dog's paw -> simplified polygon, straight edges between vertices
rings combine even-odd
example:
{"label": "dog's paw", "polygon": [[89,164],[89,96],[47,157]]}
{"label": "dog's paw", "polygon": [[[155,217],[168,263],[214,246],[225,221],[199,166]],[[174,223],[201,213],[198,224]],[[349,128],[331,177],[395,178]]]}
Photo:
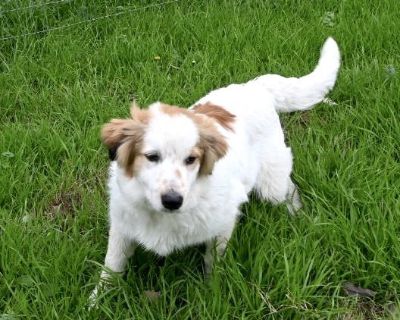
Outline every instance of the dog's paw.
{"label": "dog's paw", "polygon": [[87,309],[90,310],[97,309],[98,307],[98,298],[100,289],[98,284],[90,295],[87,302]]}
{"label": "dog's paw", "polygon": [[105,289],[110,286],[110,283],[112,275],[106,270],[103,270],[100,275],[100,277],[99,281],[92,292],[91,293],[87,301],[87,308],[88,310],[97,309],[98,307],[98,302],[101,297],[101,296]]}
{"label": "dog's paw", "polygon": [[296,215],[302,207],[303,206],[301,200],[297,187],[295,187],[287,199],[286,204],[288,210],[291,215]]}

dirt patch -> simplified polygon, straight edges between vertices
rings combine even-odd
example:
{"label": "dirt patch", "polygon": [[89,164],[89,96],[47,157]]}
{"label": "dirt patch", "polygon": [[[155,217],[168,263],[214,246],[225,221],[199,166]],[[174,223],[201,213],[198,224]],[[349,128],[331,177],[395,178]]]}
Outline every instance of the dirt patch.
{"label": "dirt patch", "polygon": [[397,314],[397,306],[395,302],[389,301],[385,303],[381,304],[377,303],[374,299],[377,293],[369,289],[357,286],[352,283],[348,282],[343,285],[343,289],[344,293],[348,296],[353,297],[354,300],[350,301],[356,303],[350,307],[354,310],[352,310],[348,313],[344,315],[342,319],[347,320],[351,320],[358,319],[363,320],[388,319],[394,319],[394,315]]}
{"label": "dirt patch", "polygon": [[304,127],[308,127],[310,122],[310,113],[306,111],[301,113],[300,112],[299,120],[299,124]]}
{"label": "dirt patch", "polygon": [[355,306],[352,310],[345,314],[339,319],[348,320],[365,320],[388,319],[399,319],[394,315],[397,315],[396,304],[391,302],[384,305],[380,305],[374,302],[373,300],[365,298],[356,298],[357,302]]}
{"label": "dirt patch", "polygon": [[82,202],[82,198],[81,194],[76,191],[68,190],[69,191],[64,191],[60,193],[51,201],[47,210],[45,211],[50,218],[54,218],[58,216],[69,216],[73,215],[77,208],[81,206]]}

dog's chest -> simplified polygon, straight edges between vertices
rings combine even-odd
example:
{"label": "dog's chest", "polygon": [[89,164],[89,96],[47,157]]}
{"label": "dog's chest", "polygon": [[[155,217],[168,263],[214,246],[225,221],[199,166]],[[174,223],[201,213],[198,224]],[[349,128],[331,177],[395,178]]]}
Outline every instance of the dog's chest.
{"label": "dog's chest", "polygon": [[124,230],[124,233],[142,245],[147,249],[164,256],[175,250],[206,241],[216,236],[223,230],[225,225],[236,218],[236,214],[231,211],[213,210],[204,206],[184,213],[168,214],[152,213],[148,212],[132,213],[125,212],[120,220],[119,227]]}

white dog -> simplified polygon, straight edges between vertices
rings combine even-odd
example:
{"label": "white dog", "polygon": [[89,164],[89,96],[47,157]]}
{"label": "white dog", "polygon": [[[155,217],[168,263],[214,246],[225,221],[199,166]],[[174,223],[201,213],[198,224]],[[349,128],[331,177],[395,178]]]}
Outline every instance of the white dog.
{"label": "white dog", "polygon": [[[248,194],[253,190],[263,199],[276,203],[286,202],[291,213],[299,209],[301,204],[297,190],[291,179],[292,163],[292,150],[285,145],[284,136],[277,112],[289,112],[308,109],[322,100],[334,85],[340,64],[340,53],[335,41],[330,37],[324,44],[318,64],[312,74],[299,78],[286,78],[276,75],[265,75],[243,84],[234,84],[211,92],[199,100],[189,110],[156,102],[145,111],[133,106],[130,119],[114,119],[103,127],[102,138],[112,157],[109,182],[110,200],[110,226],[108,248],[105,260],[106,271],[102,271],[102,280],[108,277],[108,271],[122,272],[129,257],[133,255],[135,247],[139,245],[162,256],[185,247],[201,243],[207,243],[205,258],[206,272],[211,272],[214,247],[218,255],[223,253],[240,213],[240,205],[248,200]],[[91,298],[96,298],[96,288]]]}

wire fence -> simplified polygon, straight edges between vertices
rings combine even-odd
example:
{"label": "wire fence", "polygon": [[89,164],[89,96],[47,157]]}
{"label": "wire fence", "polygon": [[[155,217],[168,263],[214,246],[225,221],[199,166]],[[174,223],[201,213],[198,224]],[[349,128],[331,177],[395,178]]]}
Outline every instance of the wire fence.
{"label": "wire fence", "polygon": [[43,7],[60,4],[69,3],[75,1],[73,0],[57,0],[59,1],[54,1],[41,3],[23,7],[19,7],[11,9],[4,10],[0,10],[0,14],[1,14],[20,11],[33,9]]}
{"label": "wire fence", "polygon": [[[108,19],[114,17],[123,15],[156,7],[163,7],[167,5],[179,2],[181,0],[171,0],[169,1],[155,3],[148,5],[140,7],[131,7],[127,9],[117,12],[92,18],[77,22],[66,25],[64,25],[43,29],[38,31],[0,37],[0,41],[15,39],[44,33],[48,33],[53,31],[65,29],[74,27],[79,25],[83,25],[98,22],[96,21]],[[62,0],[60,1],[56,1],[35,5],[28,7],[22,7],[0,12],[0,13],[9,12],[27,9],[42,6],[63,3],[67,3],[75,0]]]}

